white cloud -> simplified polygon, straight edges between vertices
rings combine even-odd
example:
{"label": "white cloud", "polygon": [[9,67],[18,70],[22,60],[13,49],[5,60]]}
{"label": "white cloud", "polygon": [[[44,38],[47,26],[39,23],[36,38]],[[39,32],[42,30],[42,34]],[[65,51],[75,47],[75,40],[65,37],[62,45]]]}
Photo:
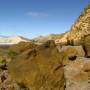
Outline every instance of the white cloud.
{"label": "white cloud", "polygon": [[49,15],[47,13],[39,12],[29,12],[27,13],[26,14],[26,15],[36,17],[41,17],[39,16],[43,17],[47,17]]}

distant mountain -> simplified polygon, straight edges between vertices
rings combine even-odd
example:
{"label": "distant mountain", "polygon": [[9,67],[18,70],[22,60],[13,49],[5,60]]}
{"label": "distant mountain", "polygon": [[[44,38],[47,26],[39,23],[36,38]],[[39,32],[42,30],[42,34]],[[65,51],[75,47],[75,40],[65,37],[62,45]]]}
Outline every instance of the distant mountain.
{"label": "distant mountain", "polygon": [[8,44],[6,45],[11,44],[16,44],[20,42],[29,42],[30,40],[21,36],[0,36],[0,44]]}
{"label": "distant mountain", "polygon": [[48,40],[50,39],[46,36],[38,36],[32,39],[34,43],[41,44],[47,41]]}
{"label": "distant mountain", "polygon": [[61,34],[51,34],[44,36],[39,36],[35,38],[31,39],[34,41],[32,42],[39,43],[40,44],[45,42],[49,40],[54,40],[59,39],[63,37],[65,33]]}

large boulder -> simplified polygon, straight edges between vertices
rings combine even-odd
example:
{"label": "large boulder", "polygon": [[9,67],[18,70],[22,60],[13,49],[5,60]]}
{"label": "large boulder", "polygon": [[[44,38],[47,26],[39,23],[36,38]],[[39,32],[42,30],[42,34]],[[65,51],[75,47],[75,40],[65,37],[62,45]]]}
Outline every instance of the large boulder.
{"label": "large boulder", "polygon": [[64,72],[66,84],[66,89],[64,90],[90,90],[90,60],[86,58],[81,57],[83,58],[79,57],[74,61],[69,62],[69,64],[68,65],[64,67]]}
{"label": "large boulder", "polygon": [[61,52],[67,55],[68,56],[77,56],[84,57],[85,55],[85,54],[84,50],[82,46],[63,46],[58,50]]}
{"label": "large boulder", "polygon": [[82,46],[71,46],[67,45],[69,46],[60,46],[62,47],[58,46],[57,47],[60,53],[62,53],[63,59],[63,65],[67,65],[70,61],[77,60],[75,59],[79,56],[80,57],[84,57],[85,55],[85,54],[84,50]]}
{"label": "large boulder", "polygon": [[63,58],[62,54],[60,54],[53,41],[49,41],[43,44],[44,45],[39,45],[35,47],[31,48],[30,48],[26,50],[15,58],[15,59],[8,64],[8,68],[10,76],[15,80],[16,80],[17,83],[19,83],[19,85],[23,85],[22,84],[27,87],[31,90],[64,90],[64,71],[62,65],[62,56]]}

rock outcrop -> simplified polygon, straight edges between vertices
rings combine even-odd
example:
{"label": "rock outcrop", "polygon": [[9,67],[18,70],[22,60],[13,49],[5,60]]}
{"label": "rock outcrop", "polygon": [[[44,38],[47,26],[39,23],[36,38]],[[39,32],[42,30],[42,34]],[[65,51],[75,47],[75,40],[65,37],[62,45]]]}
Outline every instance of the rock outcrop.
{"label": "rock outcrop", "polygon": [[[8,67],[9,73],[12,77],[15,80],[19,83],[22,84],[22,83],[31,90],[64,90],[64,71],[62,65],[62,58],[63,56],[61,55],[56,47],[56,46],[53,41],[49,41],[47,42],[42,45],[36,46],[33,48],[27,48],[29,49],[23,52],[16,58],[11,62],[9,63]],[[26,43],[25,44],[26,46]]]}
{"label": "rock outcrop", "polygon": [[72,26],[68,40],[69,39],[70,40],[74,40],[74,42],[80,42],[75,44],[80,44],[83,42],[81,41],[83,37],[89,35],[90,33],[90,3],[84,10],[79,17],[73,26]]}
{"label": "rock outcrop", "polygon": [[85,58],[81,57],[79,57],[74,61],[69,62],[67,66],[64,67],[64,73],[66,84],[66,89],[64,90],[90,90],[90,59]]}
{"label": "rock outcrop", "polygon": [[69,31],[61,38],[59,39],[61,40],[56,40],[57,43],[63,43],[67,44],[69,41],[69,45],[71,41],[71,44],[73,40],[73,44],[76,45],[81,45],[82,43],[82,38],[84,38],[84,36],[90,35],[90,3],[84,10],[81,14],[76,21],[72,26],[70,30],[71,31]]}
{"label": "rock outcrop", "polygon": [[63,46],[60,48],[61,47],[58,48],[60,52],[64,53],[66,55],[71,56],[75,56],[84,57],[85,55],[85,54],[84,50],[82,46],[73,46],[67,45],[69,46]]}

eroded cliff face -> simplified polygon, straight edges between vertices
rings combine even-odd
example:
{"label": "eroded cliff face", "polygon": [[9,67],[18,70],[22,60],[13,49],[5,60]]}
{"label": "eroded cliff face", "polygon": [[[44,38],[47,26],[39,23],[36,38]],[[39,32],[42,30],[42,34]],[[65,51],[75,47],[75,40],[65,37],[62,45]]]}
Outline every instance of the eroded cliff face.
{"label": "eroded cliff face", "polygon": [[72,39],[76,41],[79,41],[80,40],[85,36],[90,34],[90,3],[84,10],[79,17],[73,26],[72,26],[68,40],[69,39],[71,39],[72,41]]}
{"label": "eroded cliff face", "polygon": [[70,31],[67,32],[62,38],[63,39],[58,39],[54,41],[57,43],[66,43],[66,45],[69,41],[69,45],[71,43],[72,44],[73,43],[75,45],[79,45],[83,43],[83,38],[86,36],[90,34],[90,3],[83,11],[82,13],[81,11],[81,14],[76,21],[72,26],[70,30]]}

